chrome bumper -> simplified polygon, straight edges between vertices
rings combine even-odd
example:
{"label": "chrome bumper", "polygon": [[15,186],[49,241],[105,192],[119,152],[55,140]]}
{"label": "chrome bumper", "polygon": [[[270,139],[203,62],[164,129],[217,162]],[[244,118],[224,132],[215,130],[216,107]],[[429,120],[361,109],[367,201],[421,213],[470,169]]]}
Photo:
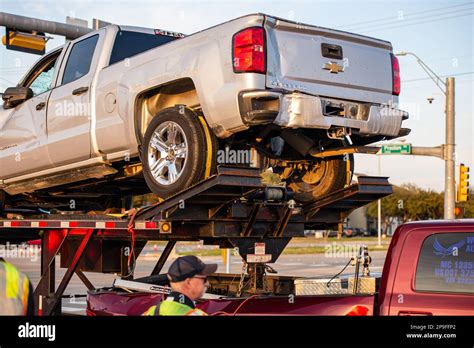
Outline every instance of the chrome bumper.
{"label": "chrome bumper", "polygon": [[323,100],[319,97],[297,93],[290,94],[281,94],[279,112],[273,122],[274,123],[283,127],[296,128],[307,128],[328,129],[334,126],[358,129],[360,134],[367,135],[375,135],[398,136],[401,129],[402,121],[408,118],[408,113],[389,106],[370,106],[368,116],[366,120],[336,116],[325,116],[323,113]]}

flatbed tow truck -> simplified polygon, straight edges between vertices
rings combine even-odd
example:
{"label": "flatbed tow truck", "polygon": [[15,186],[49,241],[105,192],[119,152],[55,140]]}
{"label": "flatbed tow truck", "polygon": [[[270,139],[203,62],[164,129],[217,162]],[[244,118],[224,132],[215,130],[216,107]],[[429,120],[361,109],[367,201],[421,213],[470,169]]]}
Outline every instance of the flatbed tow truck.
{"label": "flatbed tow truck", "polygon": [[[304,237],[304,231],[310,229],[326,229],[340,223],[355,209],[391,194],[393,190],[386,177],[359,176],[357,182],[307,205],[297,204],[292,198],[292,193],[283,186],[268,186],[263,184],[259,169],[220,166],[216,174],[155,205],[144,208],[125,218],[118,218],[105,215],[47,215],[29,216],[24,219],[0,219],[0,243],[18,243],[41,239],[41,278],[34,291],[36,313],[42,315],[61,315],[61,300],[74,272],[89,289],[87,314],[92,315],[110,315],[115,313],[99,313],[93,309],[95,301],[103,296],[129,294],[133,310],[122,314],[139,315],[154,301],[168,292],[166,277],[160,273],[177,241],[201,241],[209,245],[218,245],[222,248],[237,248],[244,262],[243,275],[227,274],[216,274],[210,278],[209,297],[219,298],[220,303],[207,303],[205,310],[215,313],[242,305],[242,301],[265,297],[266,301],[288,301],[298,286],[296,278],[267,275],[273,271],[267,263],[275,263],[292,237]],[[133,271],[136,259],[148,241],[167,241],[166,245],[149,277],[133,280]],[[115,273],[120,275],[111,289],[96,289],[83,272]],[[362,250],[355,259],[356,273],[353,279],[347,281],[354,295],[358,294],[363,286],[363,277],[359,278],[359,266],[363,266],[366,273],[370,262],[366,250]],[[61,267],[67,269],[57,288],[55,274],[55,259],[60,254]],[[312,305],[299,300],[299,309]],[[367,296],[360,296],[361,303],[367,302]],[[341,279],[333,284],[342,284]],[[330,311],[326,314],[341,314]]]}

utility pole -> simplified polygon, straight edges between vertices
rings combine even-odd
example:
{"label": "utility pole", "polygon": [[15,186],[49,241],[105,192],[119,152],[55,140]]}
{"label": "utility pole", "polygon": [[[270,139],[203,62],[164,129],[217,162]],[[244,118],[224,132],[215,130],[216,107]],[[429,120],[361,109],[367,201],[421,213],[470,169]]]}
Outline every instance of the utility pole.
{"label": "utility pole", "polygon": [[455,79],[449,76],[446,80],[446,133],[445,156],[445,190],[444,213],[445,219],[454,219],[455,197],[455,163],[454,159],[455,145]]}
{"label": "utility pole", "polygon": [[[381,247],[381,200],[380,198],[377,202],[378,208],[378,224],[377,228],[378,232],[378,241],[377,246],[380,247]],[[378,161],[378,176],[381,176],[381,155],[377,155]]]}
{"label": "utility pole", "polygon": [[[455,163],[454,159],[455,147],[455,78],[449,77],[444,81],[415,54],[410,52],[399,52],[396,56],[403,56],[410,55],[415,57],[420,65],[443,93],[446,97],[445,108],[446,121],[445,122],[445,143],[442,148],[442,157],[445,162],[445,179],[444,202],[444,219],[454,219],[455,197]],[[419,148],[422,155],[435,156],[439,157],[439,147],[435,148]],[[415,156],[418,153],[412,152]]]}

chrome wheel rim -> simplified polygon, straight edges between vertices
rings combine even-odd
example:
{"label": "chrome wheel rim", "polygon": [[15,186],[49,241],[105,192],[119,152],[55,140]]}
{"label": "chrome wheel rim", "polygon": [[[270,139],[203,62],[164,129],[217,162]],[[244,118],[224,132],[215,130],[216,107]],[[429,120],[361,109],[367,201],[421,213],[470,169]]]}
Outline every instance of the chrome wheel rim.
{"label": "chrome wheel rim", "polygon": [[168,186],[176,182],[182,175],[187,162],[188,148],[188,143],[183,129],[176,123],[172,121],[166,121],[158,126],[155,130],[151,138],[148,148],[148,166],[151,174],[156,182],[164,186]]}

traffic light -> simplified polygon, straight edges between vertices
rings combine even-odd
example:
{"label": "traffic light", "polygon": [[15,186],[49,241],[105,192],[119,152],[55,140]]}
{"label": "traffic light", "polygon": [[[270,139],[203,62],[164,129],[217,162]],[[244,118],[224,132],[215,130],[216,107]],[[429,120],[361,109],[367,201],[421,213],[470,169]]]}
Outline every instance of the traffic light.
{"label": "traffic light", "polygon": [[47,41],[45,35],[42,33],[29,33],[16,31],[9,28],[6,28],[6,35],[2,37],[2,42],[6,47],[7,49],[36,54],[42,55],[45,53],[46,41]]}
{"label": "traffic light", "polygon": [[462,210],[460,207],[455,207],[454,210],[454,214],[456,218],[459,218],[461,216]]}
{"label": "traffic light", "polygon": [[457,201],[460,202],[464,202],[468,200],[469,192],[469,167],[468,167],[461,163],[460,165],[459,174],[459,181],[457,195]]}

